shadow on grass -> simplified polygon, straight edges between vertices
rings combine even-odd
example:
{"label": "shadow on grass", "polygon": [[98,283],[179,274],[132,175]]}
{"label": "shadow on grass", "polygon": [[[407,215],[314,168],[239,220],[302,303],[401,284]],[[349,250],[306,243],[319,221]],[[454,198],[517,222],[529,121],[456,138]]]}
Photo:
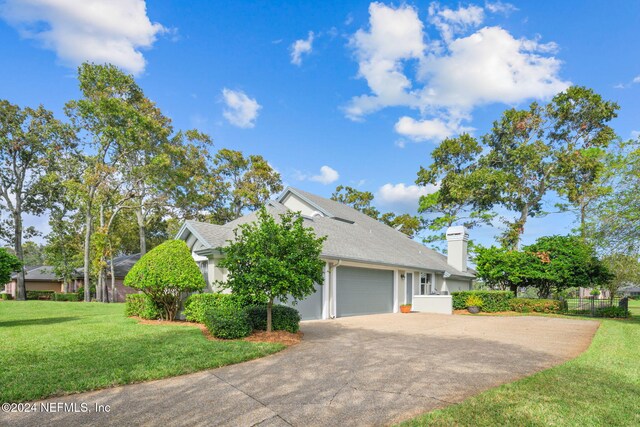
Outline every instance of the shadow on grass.
{"label": "shadow on grass", "polygon": [[77,317],[49,317],[47,318],[32,319],[28,319],[5,321],[0,321],[0,327],[24,326],[39,325],[48,325],[66,322],[78,320],[81,318]]}

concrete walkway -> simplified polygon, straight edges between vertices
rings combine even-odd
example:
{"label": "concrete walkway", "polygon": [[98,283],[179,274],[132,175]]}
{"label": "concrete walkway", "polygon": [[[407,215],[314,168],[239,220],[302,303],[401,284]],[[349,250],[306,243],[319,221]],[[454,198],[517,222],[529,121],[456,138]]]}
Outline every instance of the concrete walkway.
{"label": "concrete walkway", "polygon": [[[587,348],[598,326],[598,322],[544,317],[519,317],[449,316],[412,313],[366,316],[303,323],[305,336],[302,343],[275,355],[241,364],[168,379],[51,399],[43,402],[59,404],[86,404],[90,412],[24,413],[0,413],[0,425],[24,426],[135,425],[321,426],[384,425],[457,402],[481,391],[531,374],[575,357]],[[109,405],[109,412],[95,412],[96,405]]]}

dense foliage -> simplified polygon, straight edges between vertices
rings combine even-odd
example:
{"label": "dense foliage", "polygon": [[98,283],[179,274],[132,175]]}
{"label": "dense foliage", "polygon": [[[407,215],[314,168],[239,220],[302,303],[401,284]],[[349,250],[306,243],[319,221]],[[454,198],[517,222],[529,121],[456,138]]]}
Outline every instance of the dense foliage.
{"label": "dense foliage", "polygon": [[476,296],[482,300],[482,309],[486,312],[496,312],[507,311],[510,309],[509,302],[515,295],[509,291],[478,291],[464,291],[452,292],[453,308],[457,310],[465,309],[468,307],[467,303],[467,299],[472,296]]}
{"label": "dense foliage", "polygon": [[199,293],[197,294],[192,294],[185,300],[183,312],[187,321],[201,323],[205,324],[206,315],[211,309],[219,307],[224,307],[240,309],[243,307],[243,300],[234,294],[210,293]]}
{"label": "dense foliage", "polygon": [[219,283],[244,299],[249,298],[267,304],[267,331],[272,331],[272,306],[275,299],[285,302],[289,300],[298,301],[315,292],[314,283],[322,284],[324,263],[320,258],[324,237],[318,238],[312,229],[304,227],[303,217],[291,212],[280,215],[279,222],[263,208],[257,213],[257,221],[240,225],[238,229],[234,230],[235,238],[224,250],[225,257],[220,261],[220,267],[228,269],[229,274],[227,282]]}
{"label": "dense foliage", "polygon": [[626,318],[630,317],[630,312],[626,309],[622,307],[610,306],[612,307],[604,307],[596,309],[594,313],[595,317],[616,318]]}
{"label": "dense foliage", "polygon": [[231,306],[217,306],[209,310],[205,316],[205,324],[210,333],[216,338],[229,339],[236,339],[245,337],[251,334],[252,326],[247,311],[243,309]]}
{"label": "dense foliage", "polygon": [[53,294],[52,299],[54,301],[68,301],[75,302],[80,301],[80,298],[79,298],[77,293],[57,293],[57,292]]}
{"label": "dense foliage", "polygon": [[163,320],[174,320],[182,300],[182,293],[201,291],[206,285],[204,278],[199,268],[193,259],[190,251],[185,242],[180,240],[169,240],[145,254],[131,269],[124,280],[124,285],[140,290],[149,296],[163,311]]}
{"label": "dense foliage", "polygon": [[125,302],[125,315],[128,317],[139,317],[144,319],[153,320],[161,318],[161,311],[147,294],[127,294]]}
{"label": "dense foliage", "polygon": [[[299,331],[299,323],[301,319],[299,312],[294,308],[281,305],[274,305],[272,308],[272,326],[273,330],[283,330],[291,333],[295,333]],[[267,309],[266,305],[254,305],[256,306],[251,306],[246,309],[253,329],[260,330],[267,330]]]}
{"label": "dense foliage", "polygon": [[558,300],[542,299],[520,298],[514,298],[509,301],[509,303],[511,310],[524,313],[534,312],[541,313],[562,313],[566,308],[566,304],[563,302]]}
{"label": "dense foliage", "polygon": [[17,271],[22,268],[22,263],[19,259],[4,248],[0,248],[0,284],[4,284],[8,283],[11,279],[11,274]]}
{"label": "dense foliage", "polygon": [[540,238],[533,244],[525,247],[520,251],[494,247],[486,248],[476,248],[476,269],[479,278],[488,285],[504,289],[509,288],[515,292],[517,288],[523,286],[536,288],[540,297],[546,297],[572,287],[599,287],[604,285],[610,280],[611,276],[605,265],[596,257],[594,249],[577,236],[549,236]]}

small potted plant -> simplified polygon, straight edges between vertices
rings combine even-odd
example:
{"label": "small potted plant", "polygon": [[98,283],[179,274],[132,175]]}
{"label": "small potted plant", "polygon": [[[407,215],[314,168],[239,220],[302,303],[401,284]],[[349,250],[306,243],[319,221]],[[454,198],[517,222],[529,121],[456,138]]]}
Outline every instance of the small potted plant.
{"label": "small potted plant", "polygon": [[403,313],[410,313],[411,311],[412,305],[410,304],[404,304],[400,305],[400,311]]}
{"label": "small potted plant", "polygon": [[467,298],[465,302],[469,313],[475,314],[479,313],[483,305],[483,301],[479,296],[475,295],[472,295]]}

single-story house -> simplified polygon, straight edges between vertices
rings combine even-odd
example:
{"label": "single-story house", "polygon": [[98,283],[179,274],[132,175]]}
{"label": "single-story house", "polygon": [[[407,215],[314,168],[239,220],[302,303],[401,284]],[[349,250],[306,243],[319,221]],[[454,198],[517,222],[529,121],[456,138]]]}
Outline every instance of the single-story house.
{"label": "single-story house", "polygon": [[640,286],[634,285],[630,285],[622,287],[619,291],[622,295],[627,297],[632,296],[636,297],[636,296],[640,297]]}
{"label": "single-story house", "polygon": [[[109,292],[109,297],[111,301],[120,302],[124,302],[127,294],[138,293],[138,290],[123,285],[124,278],[133,266],[141,257],[140,253],[136,254],[119,256],[113,259],[114,266],[115,286],[115,299],[111,294],[111,273],[110,262],[108,262],[109,266],[107,268],[107,285]],[[77,270],[78,274],[74,282],[74,286],[75,290],[82,286],[84,281],[83,273],[84,269],[81,268]]]}
{"label": "single-story house", "polygon": [[[471,290],[475,272],[467,267],[467,245],[468,235],[464,227],[450,227],[447,232],[448,252],[446,256],[426,247],[402,233],[344,204],[297,189],[289,187],[277,199],[267,203],[266,208],[274,216],[290,211],[298,212],[303,216],[305,225],[312,228],[318,236],[327,236],[321,255],[325,263],[323,285],[317,287],[317,291],[296,305],[304,320],[381,313],[398,312],[400,304],[412,304],[413,310],[451,313],[451,291]],[[224,256],[221,249],[234,237],[233,230],[241,224],[256,221],[256,213],[252,213],[223,225],[217,225],[195,221],[185,221],[176,238],[186,241],[207,280],[209,292],[218,290],[214,282],[226,280],[228,272],[218,266],[219,260]]]}
{"label": "single-story house", "polygon": [[[46,291],[63,292],[63,283],[55,274],[52,266],[25,266],[25,286],[27,291]],[[15,298],[17,291],[17,272],[11,275],[11,281],[5,285],[5,293],[10,294]]]}

